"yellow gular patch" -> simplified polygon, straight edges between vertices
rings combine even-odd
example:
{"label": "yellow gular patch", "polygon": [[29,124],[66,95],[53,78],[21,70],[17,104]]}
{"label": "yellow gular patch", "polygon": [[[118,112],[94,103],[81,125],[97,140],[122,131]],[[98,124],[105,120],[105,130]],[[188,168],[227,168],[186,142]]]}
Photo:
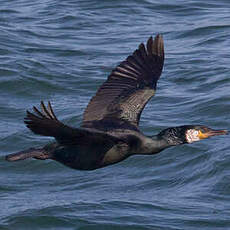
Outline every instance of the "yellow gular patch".
{"label": "yellow gular patch", "polygon": [[199,130],[198,135],[199,138],[201,139],[205,139],[209,137],[207,134],[203,133]]}

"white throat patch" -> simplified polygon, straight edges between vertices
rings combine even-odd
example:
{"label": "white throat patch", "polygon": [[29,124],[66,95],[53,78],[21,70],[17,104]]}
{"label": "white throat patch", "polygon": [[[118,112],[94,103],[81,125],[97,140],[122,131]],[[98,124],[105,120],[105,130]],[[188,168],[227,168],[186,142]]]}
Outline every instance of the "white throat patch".
{"label": "white throat patch", "polygon": [[200,133],[196,130],[194,129],[190,129],[186,131],[186,139],[188,143],[192,143],[193,142],[201,140],[200,139],[198,135]]}

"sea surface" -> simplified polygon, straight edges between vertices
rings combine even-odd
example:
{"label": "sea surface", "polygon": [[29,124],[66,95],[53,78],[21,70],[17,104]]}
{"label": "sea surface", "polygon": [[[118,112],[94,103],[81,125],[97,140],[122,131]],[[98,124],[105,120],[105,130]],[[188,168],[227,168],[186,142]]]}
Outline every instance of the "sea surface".
{"label": "sea surface", "polygon": [[230,2],[226,0],[177,0],[173,1],[167,0],[158,1],[154,0],[88,0],[76,1],[40,0],[36,1],[22,0],[2,0],[0,6],[0,230],[172,230],[230,230],[230,145],[229,136],[220,136],[192,144],[170,148],[154,156],[133,156],[118,164],[93,171],[79,171],[68,168],[54,161],[40,161],[32,159],[14,163],[5,162],[5,155],[31,147],[42,146],[53,139],[35,135],[26,128],[23,122],[26,110],[31,110],[34,105],[39,106],[40,101],[51,102],[58,118],[66,124],[76,127],[80,126],[84,109],[98,88],[106,79],[112,69],[136,49],[141,42],[146,42],[149,37],[160,33],[164,36],[166,58],[163,73],[159,81],[156,94],[146,107],[141,117],[140,128],[146,135],[154,135],[164,128],[188,124],[201,124],[220,129],[230,129]]}

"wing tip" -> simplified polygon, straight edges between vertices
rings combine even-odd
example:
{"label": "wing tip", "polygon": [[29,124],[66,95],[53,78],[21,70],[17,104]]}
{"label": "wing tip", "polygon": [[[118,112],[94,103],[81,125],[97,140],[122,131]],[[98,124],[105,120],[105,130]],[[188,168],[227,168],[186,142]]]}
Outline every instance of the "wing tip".
{"label": "wing tip", "polygon": [[59,121],[55,115],[54,113],[51,105],[49,101],[47,108],[42,100],[41,103],[41,110],[37,109],[37,107],[33,106],[33,112],[31,112],[28,110],[26,111],[26,115],[24,119],[24,122],[27,127],[28,128],[33,132],[36,134],[48,136],[50,132],[46,126],[52,123],[58,123]]}
{"label": "wing tip", "polygon": [[148,54],[154,54],[161,57],[164,57],[164,46],[163,35],[161,34],[157,34],[154,39],[154,41],[152,36],[151,35],[147,42],[147,46]]}

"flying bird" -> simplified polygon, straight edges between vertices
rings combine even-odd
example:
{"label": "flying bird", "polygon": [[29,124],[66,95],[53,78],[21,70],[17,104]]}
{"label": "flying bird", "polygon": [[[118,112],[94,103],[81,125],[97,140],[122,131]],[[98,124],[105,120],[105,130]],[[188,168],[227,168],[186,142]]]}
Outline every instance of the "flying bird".
{"label": "flying bird", "polygon": [[74,169],[83,170],[92,170],[96,169],[120,162],[130,156],[138,154],[147,155],[156,154],[169,147],[196,142],[214,136],[227,134],[227,130],[215,130],[203,125],[186,125],[168,128],[153,136],[146,136],[139,130],[139,121],[143,110],[148,101],[154,96],[156,90],[157,82],[161,75],[164,63],[164,50],[163,37],[158,34],[154,40],[151,36],[147,42],[146,47],[142,42],[137,49],[114,69],[92,98],[84,112],[83,121],[80,128],[71,127],[62,123],[56,116],[49,101],[47,106],[41,101],[41,110],[33,106],[33,113],[28,110],[24,121],[28,128],[34,133],[40,135],[54,137],[55,141],[40,148],[32,148],[5,156],[7,161],[14,161],[23,160],[27,158],[33,158],[41,160],[52,159]]}

